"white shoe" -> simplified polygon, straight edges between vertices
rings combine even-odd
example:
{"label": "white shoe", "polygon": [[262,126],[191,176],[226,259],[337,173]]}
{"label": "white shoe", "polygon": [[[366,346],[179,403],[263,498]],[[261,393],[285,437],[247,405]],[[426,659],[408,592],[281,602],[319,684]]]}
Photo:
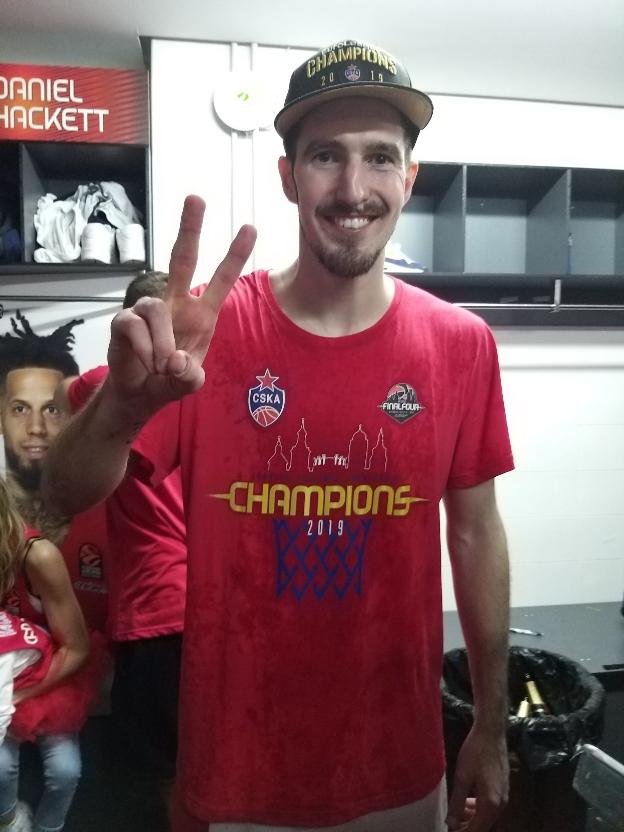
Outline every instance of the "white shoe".
{"label": "white shoe", "polygon": [[22,802],[18,802],[13,820],[7,825],[1,828],[7,832],[31,832],[32,828],[32,812],[29,806]]}

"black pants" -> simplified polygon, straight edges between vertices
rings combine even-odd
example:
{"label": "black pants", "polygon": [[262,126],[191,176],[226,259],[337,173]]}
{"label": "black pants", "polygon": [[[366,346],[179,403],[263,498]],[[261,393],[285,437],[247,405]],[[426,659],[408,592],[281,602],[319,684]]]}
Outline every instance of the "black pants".
{"label": "black pants", "polygon": [[182,634],[170,635],[124,642],[117,642],[115,646],[115,672],[111,695],[113,718],[120,749],[132,756],[131,762],[143,771],[163,780],[175,780],[177,745],[178,698]]}

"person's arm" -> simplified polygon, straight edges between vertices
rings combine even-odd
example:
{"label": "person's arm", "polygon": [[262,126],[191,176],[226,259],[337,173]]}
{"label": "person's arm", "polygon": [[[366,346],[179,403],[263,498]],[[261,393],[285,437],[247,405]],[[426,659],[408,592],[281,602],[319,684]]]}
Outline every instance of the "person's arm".
{"label": "person's arm", "polygon": [[120,483],[125,471],[131,444],[145,422],[163,406],[199,389],[205,380],[202,365],[212,337],[220,308],[239,275],[253,248],[256,233],[252,226],[243,226],[201,297],[189,292],[197,260],[204,205],[200,197],[186,197],[177,241],[172,251],[165,299],[143,298],[131,309],[122,310],[113,320],[108,355],[109,374],[101,389],[60,434],[48,452],[41,486],[46,500],[53,509],[69,515],[82,511],[106,498]]}
{"label": "person's arm", "polygon": [[34,541],[30,548],[25,566],[31,590],[40,598],[47,625],[56,647],[48,672],[44,680],[34,687],[22,689],[14,695],[14,703],[42,693],[77,671],[87,659],[89,652],[89,639],[83,615],[75,595],[63,556],[56,546],[46,539]]}
{"label": "person's arm", "polygon": [[476,811],[467,826],[460,827],[467,832],[484,832],[490,829],[507,801],[509,772],[506,739],[508,709],[507,684],[509,607],[509,567],[505,534],[496,504],[494,482],[490,480],[470,488],[448,490],[444,499],[447,518],[447,539],[458,611],[467,648],[474,699],[474,724],[458,756],[453,787],[449,802],[448,822],[450,830],[459,829],[468,796],[476,797]]}

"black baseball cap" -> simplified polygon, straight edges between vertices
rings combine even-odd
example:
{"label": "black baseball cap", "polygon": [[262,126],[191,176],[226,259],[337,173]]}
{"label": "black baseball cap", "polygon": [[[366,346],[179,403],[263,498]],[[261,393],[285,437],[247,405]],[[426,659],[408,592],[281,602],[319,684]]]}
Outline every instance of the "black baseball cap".
{"label": "black baseball cap", "polygon": [[277,133],[283,138],[293,125],[311,110],[325,101],[348,96],[367,96],[382,99],[397,108],[420,131],[429,123],[433,110],[431,99],[424,93],[413,88],[409,74],[404,66],[393,56],[376,46],[353,40],[345,40],[321,50],[308,59],[292,73],[283,109],[277,114],[274,124]]}

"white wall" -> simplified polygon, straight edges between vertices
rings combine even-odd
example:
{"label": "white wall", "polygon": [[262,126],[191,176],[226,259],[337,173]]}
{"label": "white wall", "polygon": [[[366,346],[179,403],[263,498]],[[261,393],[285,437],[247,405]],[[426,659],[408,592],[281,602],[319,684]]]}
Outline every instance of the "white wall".
{"label": "white wall", "polygon": [[[495,329],[499,349],[504,395],[517,470],[498,479],[497,488],[500,509],[508,535],[512,570],[512,603],[517,606],[559,603],[580,603],[620,600],[624,589],[624,338],[623,331],[524,329]],[[445,561],[443,569],[444,608],[454,608],[449,564]]]}

